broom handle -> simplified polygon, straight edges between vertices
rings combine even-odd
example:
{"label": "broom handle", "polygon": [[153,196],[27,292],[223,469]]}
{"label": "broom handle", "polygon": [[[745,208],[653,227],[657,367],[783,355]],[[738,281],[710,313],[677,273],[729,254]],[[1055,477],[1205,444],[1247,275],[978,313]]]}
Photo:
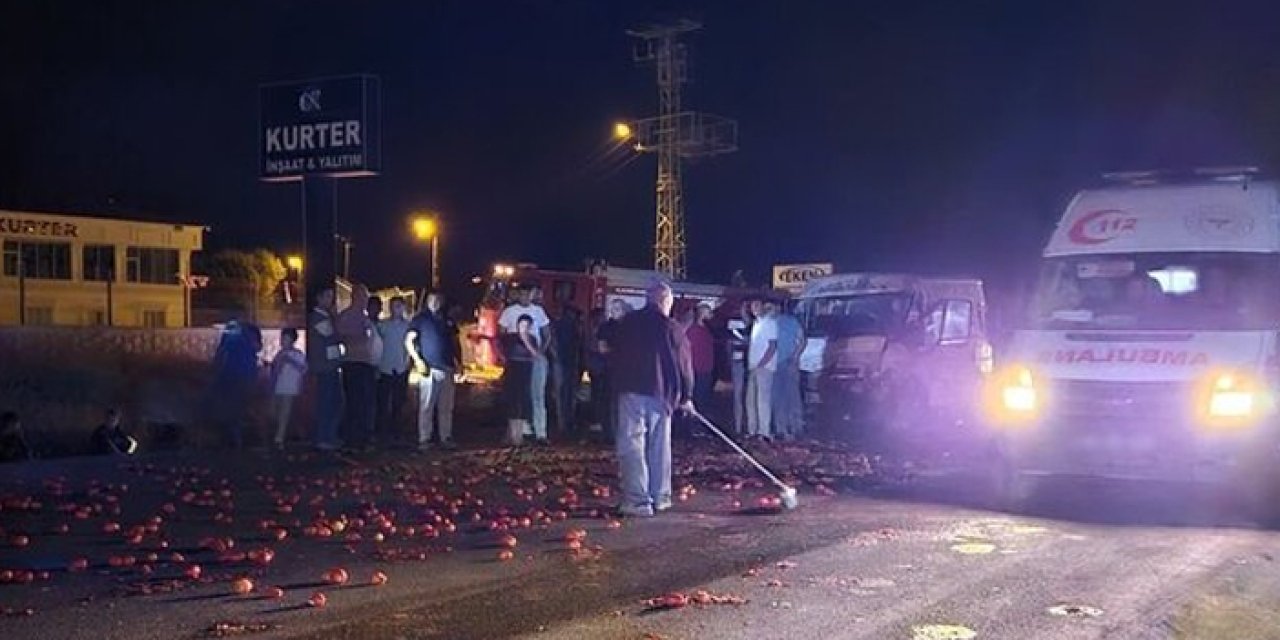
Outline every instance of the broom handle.
{"label": "broom handle", "polygon": [[776,485],[782,488],[791,488],[780,480],[768,469],[761,464],[749,453],[742,448],[705,417],[696,410],[689,412],[706,427],[728,444],[736,451]]}

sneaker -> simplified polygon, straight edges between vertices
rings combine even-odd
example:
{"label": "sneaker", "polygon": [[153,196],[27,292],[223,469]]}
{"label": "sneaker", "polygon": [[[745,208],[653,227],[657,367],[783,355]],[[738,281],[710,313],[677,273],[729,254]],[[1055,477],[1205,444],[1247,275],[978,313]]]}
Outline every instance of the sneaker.
{"label": "sneaker", "polygon": [[551,442],[546,438],[540,438],[535,440],[535,444],[539,447],[549,447]]}
{"label": "sneaker", "polygon": [[318,443],[314,445],[314,448],[320,451],[327,452],[331,452],[336,451],[340,448],[337,445],[329,443]]}
{"label": "sneaker", "polygon": [[672,501],[668,498],[669,499],[662,499],[656,502],[653,508],[654,512],[663,512],[669,510],[674,506]]}
{"label": "sneaker", "polygon": [[442,442],[441,447],[446,450],[453,451],[458,449],[458,446],[454,440],[450,439]]}
{"label": "sneaker", "polygon": [[430,449],[430,444],[425,442],[417,444],[417,451],[420,453],[427,453]]}
{"label": "sneaker", "polygon": [[649,518],[655,515],[654,510],[648,505],[644,505],[639,507],[625,506],[621,506],[618,510],[621,515],[629,517]]}

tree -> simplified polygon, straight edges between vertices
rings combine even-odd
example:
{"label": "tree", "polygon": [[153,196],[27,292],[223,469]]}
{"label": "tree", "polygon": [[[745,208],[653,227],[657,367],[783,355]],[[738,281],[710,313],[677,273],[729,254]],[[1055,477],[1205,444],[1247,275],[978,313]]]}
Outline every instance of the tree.
{"label": "tree", "polygon": [[248,251],[229,249],[215,253],[205,260],[204,269],[210,280],[211,287],[225,287],[241,292],[241,301],[246,307],[255,308],[261,303],[271,303],[275,301],[280,291],[280,285],[287,275],[284,263],[277,255],[265,249],[256,249]]}

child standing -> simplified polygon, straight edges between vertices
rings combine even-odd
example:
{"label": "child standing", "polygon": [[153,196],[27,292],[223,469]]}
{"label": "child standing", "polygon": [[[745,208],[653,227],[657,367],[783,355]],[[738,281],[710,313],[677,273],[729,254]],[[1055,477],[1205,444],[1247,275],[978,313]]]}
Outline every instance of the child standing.
{"label": "child standing", "polygon": [[276,422],[276,432],[274,438],[274,444],[277,450],[283,448],[295,398],[301,393],[303,380],[307,367],[305,354],[295,347],[298,336],[296,329],[286,328],[281,331],[281,347],[271,364],[271,383],[273,394],[273,411]]}

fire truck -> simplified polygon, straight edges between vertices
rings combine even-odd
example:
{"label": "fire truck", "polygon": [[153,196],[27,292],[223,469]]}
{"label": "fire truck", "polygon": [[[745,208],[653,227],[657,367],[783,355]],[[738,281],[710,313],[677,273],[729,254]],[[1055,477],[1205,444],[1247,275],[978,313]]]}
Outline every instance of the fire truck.
{"label": "fire truck", "polygon": [[[634,309],[644,307],[646,286],[660,275],[655,271],[614,266],[591,260],[582,271],[543,269],[532,263],[495,264],[485,286],[485,292],[477,314],[477,327],[470,335],[472,356],[480,366],[496,366],[493,341],[498,334],[498,319],[502,311],[514,298],[514,294],[518,289],[533,288],[541,292],[540,303],[552,317],[556,317],[569,305],[584,313],[593,309],[604,308],[615,300],[621,300]],[[719,285],[685,282],[671,282],[675,298],[674,317],[704,301],[717,310],[717,316],[736,313],[736,304],[724,304],[740,300],[752,294],[751,290]]]}

